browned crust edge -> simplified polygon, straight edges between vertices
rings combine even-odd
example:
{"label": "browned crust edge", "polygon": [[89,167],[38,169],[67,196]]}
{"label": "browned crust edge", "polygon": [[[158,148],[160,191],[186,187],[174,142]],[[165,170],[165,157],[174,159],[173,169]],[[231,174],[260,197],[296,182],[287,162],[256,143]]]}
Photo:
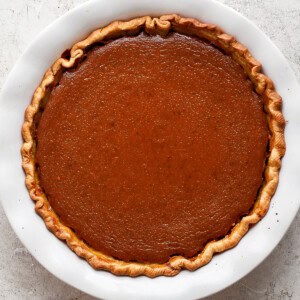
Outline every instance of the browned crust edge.
{"label": "browned crust edge", "polygon": [[[24,141],[21,151],[23,161],[22,165],[26,175],[26,185],[31,197],[35,202],[35,209],[43,219],[48,229],[54,233],[59,239],[65,240],[70,248],[79,256],[87,260],[93,268],[106,270],[118,275],[138,276],[145,275],[152,278],[160,275],[173,276],[179,273],[181,269],[194,270],[210,262],[214,254],[222,252],[235,246],[247,232],[251,224],[255,224],[267,213],[271,199],[276,190],[279,179],[279,172],[281,165],[281,158],[285,152],[284,130],[285,122],[281,109],[282,105],[282,99],[276,92],[272,81],[268,77],[261,73],[261,65],[250,53],[246,47],[239,43],[231,36],[225,33],[218,26],[203,23],[191,18],[185,18],[174,14],[172,15],[164,15],[158,18],[147,16],[134,19],[125,22],[117,21],[93,32],[84,40],[72,46],[70,59],[59,58],[45,74],[43,80],[35,91],[31,104],[26,108],[25,119],[22,129],[22,133]],[[249,215],[243,217],[239,223],[235,225],[229,234],[220,240],[209,242],[201,253],[191,259],[180,256],[172,257],[166,264],[148,264],[120,261],[92,249],[76,236],[74,232],[60,222],[59,218],[51,208],[47,199],[38,184],[34,158],[34,150],[35,144],[33,135],[34,117],[39,110],[42,101],[46,96],[47,90],[54,84],[62,70],[70,68],[75,64],[76,60],[84,55],[84,50],[89,46],[104,39],[113,38],[138,32],[144,30],[150,34],[166,35],[171,29],[175,31],[190,35],[194,35],[208,40],[227,52],[236,61],[241,65],[255,86],[256,92],[262,96],[264,100],[270,133],[269,154],[265,169],[265,180],[254,206]]]}

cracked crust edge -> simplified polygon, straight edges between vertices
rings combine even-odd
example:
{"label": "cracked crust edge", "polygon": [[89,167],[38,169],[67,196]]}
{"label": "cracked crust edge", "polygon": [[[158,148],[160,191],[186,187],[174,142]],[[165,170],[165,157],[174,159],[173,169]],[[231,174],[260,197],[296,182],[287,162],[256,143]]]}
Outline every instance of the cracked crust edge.
{"label": "cracked crust edge", "polygon": [[[284,130],[285,122],[282,112],[282,100],[275,90],[272,80],[265,75],[261,73],[261,64],[254,58],[246,47],[236,41],[235,38],[223,32],[218,26],[201,22],[195,19],[182,17],[175,14],[154,18],[147,16],[133,19],[129,21],[116,21],[103,28],[94,31],[84,40],[75,44],[71,50],[69,59],[60,58],[47,70],[42,81],[34,93],[31,104],[26,109],[22,132],[24,142],[21,150],[22,158],[22,164],[26,177],[25,182],[31,198],[35,201],[35,210],[43,218],[47,228],[55,234],[59,239],[64,240],[77,255],[87,260],[92,267],[109,271],[117,275],[125,275],[133,277],[143,275],[153,278],[161,275],[168,276],[173,276],[179,273],[181,269],[195,270],[209,263],[215,253],[222,252],[235,246],[247,232],[250,226],[261,220],[268,211],[271,199],[277,188],[282,158],[285,152]],[[71,229],[63,225],[51,207],[46,197],[38,183],[34,158],[35,142],[33,132],[35,116],[39,111],[43,101],[47,96],[47,92],[57,81],[61,72],[74,66],[77,60],[83,56],[85,49],[94,44],[108,38],[116,38],[126,35],[135,34],[143,30],[150,34],[159,34],[165,37],[171,30],[188,35],[193,35],[208,40],[223,50],[241,65],[254,85],[256,91],[264,100],[264,104],[267,117],[270,135],[269,140],[269,156],[266,163],[264,174],[264,182],[252,209],[248,215],[244,217],[234,226],[229,234],[220,240],[209,242],[199,254],[192,258],[186,258],[182,256],[171,257],[167,263],[161,264],[151,264],[120,261],[93,249],[79,239]]]}

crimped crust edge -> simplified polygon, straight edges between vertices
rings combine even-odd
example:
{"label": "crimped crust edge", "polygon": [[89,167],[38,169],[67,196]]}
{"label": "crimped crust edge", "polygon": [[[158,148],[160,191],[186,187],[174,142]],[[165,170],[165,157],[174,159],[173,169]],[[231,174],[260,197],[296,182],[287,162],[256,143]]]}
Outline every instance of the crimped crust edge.
{"label": "crimped crust edge", "polygon": [[[141,275],[145,275],[152,278],[160,275],[173,276],[179,273],[181,269],[195,270],[211,261],[214,253],[222,252],[235,246],[247,232],[250,226],[258,222],[267,213],[271,199],[276,190],[279,179],[279,172],[281,165],[281,159],[285,152],[284,130],[285,122],[282,112],[282,100],[275,90],[272,80],[265,75],[261,73],[261,64],[254,58],[246,47],[239,43],[231,36],[225,33],[215,25],[203,23],[195,19],[182,17],[175,14],[154,18],[147,16],[133,19],[129,21],[117,21],[93,32],[84,40],[75,44],[71,50],[69,59],[60,58],[47,70],[42,81],[34,93],[31,104],[27,108],[25,114],[25,120],[22,127],[22,132],[24,143],[21,150],[22,162],[26,177],[25,182],[31,198],[35,201],[35,209],[43,219],[48,229],[54,233],[59,239],[65,240],[69,247],[79,256],[87,260],[92,267],[109,271],[117,275],[127,275],[133,277]],[[270,135],[269,142],[269,156],[266,163],[264,175],[265,179],[253,208],[248,215],[244,217],[234,226],[229,234],[220,240],[209,242],[199,254],[192,258],[186,258],[182,256],[171,257],[167,263],[161,264],[151,264],[120,261],[93,249],[79,239],[71,229],[63,225],[53,210],[38,183],[34,158],[34,149],[35,145],[33,133],[34,118],[47,94],[47,90],[52,86],[62,70],[73,67],[77,60],[84,55],[84,50],[93,44],[107,38],[114,38],[124,35],[132,34],[144,30],[150,34],[158,34],[165,36],[171,30],[200,37],[210,41],[230,55],[241,65],[253,83],[258,94],[262,96],[264,100]]]}

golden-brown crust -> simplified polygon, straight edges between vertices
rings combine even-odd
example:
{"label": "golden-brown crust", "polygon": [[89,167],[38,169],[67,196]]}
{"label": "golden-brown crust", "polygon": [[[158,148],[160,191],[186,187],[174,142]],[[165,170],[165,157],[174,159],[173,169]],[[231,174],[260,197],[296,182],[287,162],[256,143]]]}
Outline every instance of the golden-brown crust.
{"label": "golden-brown crust", "polygon": [[[66,241],[69,247],[79,256],[84,258],[96,269],[103,269],[118,275],[125,275],[132,276],[145,275],[149,277],[155,277],[160,275],[173,276],[179,273],[181,269],[194,270],[206,264],[211,260],[214,253],[222,252],[235,246],[247,232],[251,224],[255,224],[265,215],[268,210],[271,198],[275,192],[278,184],[281,159],[285,152],[284,130],[285,121],[281,111],[282,99],[276,92],[272,81],[265,75],[261,73],[261,64],[253,58],[247,48],[239,43],[231,36],[225,33],[221,29],[214,25],[202,23],[194,19],[181,17],[175,14],[162,16],[158,19],[147,16],[124,22],[116,21],[105,27],[92,32],[86,39],[74,45],[71,50],[69,59],[59,58],[46,73],[41,83],[34,93],[32,101],[26,110],[24,123],[22,129],[24,143],[21,150],[23,161],[23,165],[26,175],[26,185],[32,199],[36,202],[35,209],[43,218],[48,228],[59,238]],[[257,93],[263,97],[267,116],[270,134],[269,147],[269,156],[266,163],[264,181],[254,206],[250,213],[234,226],[229,234],[220,240],[209,242],[200,254],[192,258],[187,258],[180,256],[172,257],[166,264],[146,264],[120,261],[92,249],[76,236],[72,230],[62,224],[50,205],[38,182],[34,159],[34,153],[35,143],[33,134],[34,124],[34,118],[43,102],[47,96],[47,92],[58,79],[60,73],[65,69],[71,68],[79,58],[83,56],[85,49],[95,43],[108,38],[116,38],[124,35],[135,34],[143,29],[150,34],[167,35],[170,30],[190,35],[194,35],[208,40],[224,50],[240,64],[253,82]]]}

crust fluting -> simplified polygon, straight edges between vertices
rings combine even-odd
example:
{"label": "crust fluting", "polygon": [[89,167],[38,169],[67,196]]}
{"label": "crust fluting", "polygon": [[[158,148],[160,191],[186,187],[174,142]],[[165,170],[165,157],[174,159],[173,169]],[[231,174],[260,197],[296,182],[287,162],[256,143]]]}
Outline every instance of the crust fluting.
{"label": "crust fluting", "polygon": [[[247,232],[251,224],[255,224],[267,213],[271,199],[276,190],[279,179],[279,172],[281,165],[281,159],[285,152],[284,130],[285,122],[282,112],[282,99],[276,92],[272,80],[265,75],[261,73],[261,64],[253,57],[246,47],[239,43],[231,36],[225,33],[217,26],[203,23],[191,18],[185,18],[175,15],[164,15],[158,18],[154,18],[147,16],[138,18],[123,22],[117,21],[93,32],[84,40],[74,45],[71,50],[69,59],[59,58],[47,71],[42,81],[34,93],[31,103],[26,110],[22,131],[24,142],[21,150],[23,167],[26,175],[26,185],[31,197],[35,202],[35,209],[44,220],[47,227],[60,239],[65,240],[70,248],[79,256],[84,258],[96,269],[103,269],[118,275],[138,276],[143,275],[154,277],[162,275],[173,276],[179,273],[181,269],[194,270],[210,262],[214,254],[222,252],[235,246]],[[228,235],[221,239],[207,243],[203,251],[193,258],[186,258],[182,256],[172,257],[166,264],[152,264],[128,262],[121,261],[94,250],[77,237],[73,231],[62,224],[50,205],[38,182],[34,156],[35,152],[35,139],[34,135],[35,117],[47,96],[48,92],[58,79],[62,71],[73,67],[78,60],[84,55],[86,49],[92,45],[105,39],[114,38],[137,33],[143,30],[150,34],[158,34],[165,37],[171,30],[184,34],[196,36],[210,41],[223,50],[241,65],[254,85],[256,91],[263,99],[270,133],[269,144],[269,156],[265,165],[264,181],[252,210],[236,224]]]}

